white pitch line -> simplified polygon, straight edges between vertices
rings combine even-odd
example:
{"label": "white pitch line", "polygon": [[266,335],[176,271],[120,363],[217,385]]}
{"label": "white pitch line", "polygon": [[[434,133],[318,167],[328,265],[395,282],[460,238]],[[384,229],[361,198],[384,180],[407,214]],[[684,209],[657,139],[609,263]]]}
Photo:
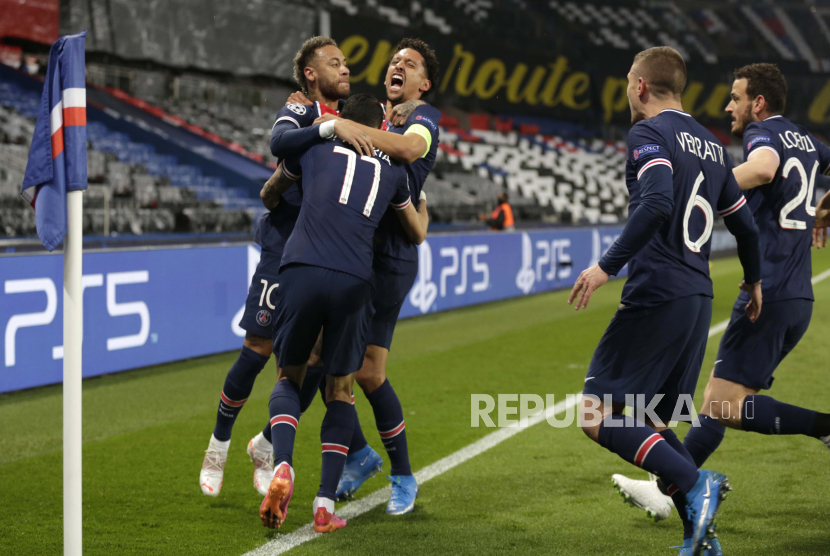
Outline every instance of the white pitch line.
{"label": "white pitch line", "polygon": [[[563,401],[558,402],[545,411],[528,418],[526,427],[501,428],[492,433],[440,460],[418,471],[414,475],[420,485],[448,471],[534,425],[542,422],[550,416],[555,416],[576,406],[582,394],[570,395]],[[296,530],[276,539],[242,556],[277,556],[322,534],[314,532],[313,523],[309,523]],[[338,510],[337,515],[347,520],[355,518],[388,501],[391,491],[391,486],[387,486]]]}
{"label": "white pitch line", "polygon": [[[725,331],[729,322],[729,318],[712,326],[709,331],[708,337],[711,338]],[[829,269],[811,278],[811,283],[814,285],[830,277],[830,269]],[[763,312],[763,306],[762,309]]]}
{"label": "white pitch line", "polygon": [[[435,477],[488,450],[507,439],[546,419],[550,415],[557,415],[576,406],[582,394],[570,396],[543,412],[529,418],[527,427],[502,428],[488,435],[452,454],[420,470],[414,474],[420,485]],[[314,532],[312,523],[308,523],[299,529],[269,542],[242,556],[276,556],[313,539],[322,534]],[[338,516],[348,520],[359,516],[388,501],[391,491],[391,486],[387,486],[365,497],[350,503],[337,512]],[[728,319],[711,326],[708,336],[710,338],[724,332],[729,322]],[[830,277],[830,269],[812,277],[811,284],[816,284]]]}

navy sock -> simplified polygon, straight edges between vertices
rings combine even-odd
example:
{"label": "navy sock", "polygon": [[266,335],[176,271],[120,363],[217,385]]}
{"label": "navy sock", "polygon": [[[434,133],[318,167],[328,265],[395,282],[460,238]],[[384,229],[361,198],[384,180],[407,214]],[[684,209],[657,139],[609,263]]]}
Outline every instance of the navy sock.
{"label": "navy sock", "polygon": [[412,475],[408,454],[408,447],[406,437],[405,424],[401,404],[388,379],[367,397],[373,409],[378,430],[383,443],[391,462],[391,475]]}
{"label": "navy sock", "polygon": [[213,437],[220,441],[226,441],[230,439],[233,426],[237,417],[250,394],[257,376],[263,369],[269,358],[261,355],[247,347],[243,346],[238,358],[229,371],[226,378],[221,395]]}
{"label": "navy sock", "polygon": [[342,474],[353,431],[355,413],[351,404],[336,400],[327,404],[327,410],[321,426],[322,463],[320,487],[317,496],[334,500],[338,483]]}
{"label": "navy sock", "polygon": [[[326,384],[323,380],[324,376],[324,368],[321,366],[308,366],[302,386],[299,390],[300,410],[300,416],[306,411],[312,402],[321,384]],[[265,426],[262,432],[265,439],[271,442],[271,428],[270,423]]]}
{"label": "navy sock", "polygon": [[[692,537],[693,533],[693,526],[689,519],[685,508],[687,503],[686,495],[679,489],[676,486],[672,485],[666,489],[675,504],[684,527],[684,540]],[[693,456],[687,451],[683,444],[671,429],[662,430],[660,434],[670,446],[676,450],[690,462],[694,464]]]}
{"label": "navy sock", "polygon": [[724,437],[726,427],[710,416],[701,414],[695,424],[691,427],[684,440],[684,445],[693,458],[696,466],[700,469],[705,462],[711,455],[718,448]]}
{"label": "navy sock", "polygon": [[[318,389],[325,389],[325,374],[324,367],[320,366],[308,366],[299,394],[300,398],[301,414],[306,411],[313,401]],[[325,404],[325,397],[322,402]]]}
{"label": "navy sock", "polygon": [[[619,455],[624,459],[660,477],[668,485],[675,485],[684,493],[688,493],[698,480],[698,470],[689,457],[672,447],[663,436],[650,427],[638,422],[633,417],[614,414],[605,418],[600,425],[598,441],[600,445]],[[612,419],[614,424],[619,426],[609,426]]]}
{"label": "navy sock", "polygon": [[352,454],[356,453],[365,448],[368,444],[361,427],[354,403],[354,394],[352,394],[351,400],[352,398],[351,404],[354,411],[354,428],[349,449],[349,453]]}
{"label": "navy sock", "polygon": [[813,430],[818,412],[780,402],[769,396],[755,395],[746,397],[743,403],[741,425],[743,430],[770,435],[794,435],[798,434],[813,436]]}
{"label": "navy sock", "polygon": [[293,467],[293,451],[297,425],[300,416],[299,385],[288,379],[277,380],[269,402],[270,423],[272,442],[274,454],[274,463],[275,469],[281,462],[286,462]]}

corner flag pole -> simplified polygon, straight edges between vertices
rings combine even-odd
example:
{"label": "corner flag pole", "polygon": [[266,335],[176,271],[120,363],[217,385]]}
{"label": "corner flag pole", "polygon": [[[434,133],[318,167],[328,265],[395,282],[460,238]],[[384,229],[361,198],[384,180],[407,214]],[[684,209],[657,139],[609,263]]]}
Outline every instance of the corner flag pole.
{"label": "corner flag pole", "polygon": [[83,315],[82,284],[82,220],[83,192],[88,186],[86,145],[87,141],[86,126],[85,32],[61,37],[51,46],[45,80],[20,196],[34,208],[37,234],[49,252],[64,243],[63,332],[63,502],[64,554],[68,556],[82,556],[82,337]]}
{"label": "corner flag pole", "polygon": [[81,556],[82,552],[82,341],[83,319],[82,278],[82,222],[83,190],[76,190],[67,192],[67,232],[64,245],[63,336],[64,342],[63,377],[63,496],[64,556]]}

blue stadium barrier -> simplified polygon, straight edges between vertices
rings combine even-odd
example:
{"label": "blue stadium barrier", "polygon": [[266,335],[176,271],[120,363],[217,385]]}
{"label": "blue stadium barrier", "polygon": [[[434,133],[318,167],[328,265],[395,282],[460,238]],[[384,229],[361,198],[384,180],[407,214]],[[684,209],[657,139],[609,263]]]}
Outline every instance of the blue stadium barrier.
{"label": "blue stadium barrier", "polygon": [[[84,253],[84,342],[83,347],[84,377],[89,377],[241,348],[244,332],[238,327],[249,284],[260,256],[258,248],[248,243],[224,246],[106,250]],[[620,227],[542,231],[432,235],[419,249],[420,273],[401,313],[404,318],[572,286],[580,271],[599,260],[621,231]],[[62,288],[63,256],[39,254],[3,256],[0,277],[3,287],[0,320],[5,335],[0,354],[0,393],[61,382],[62,370]],[[727,232],[715,232],[712,243],[717,250],[735,247]]]}

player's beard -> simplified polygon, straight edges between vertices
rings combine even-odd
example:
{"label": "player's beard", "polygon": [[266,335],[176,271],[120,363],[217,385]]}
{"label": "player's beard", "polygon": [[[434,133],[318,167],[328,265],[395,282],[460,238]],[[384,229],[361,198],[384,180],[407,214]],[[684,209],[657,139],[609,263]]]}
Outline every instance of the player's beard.
{"label": "player's beard", "polygon": [[747,108],[741,116],[740,118],[736,119],[736,124],[739,125],[732,130],[733,135],[739,138],[743,137],[745,130],[747,126],[751,121],[751,105],[747,107]]}
{"label": "player's beard", "polygon": [[320,93],[325,99],[332,100],[337,100],[349,97],[349,90],[344,91],[339,88],[339,77],[335,80],[328,80],[320,79]]}

